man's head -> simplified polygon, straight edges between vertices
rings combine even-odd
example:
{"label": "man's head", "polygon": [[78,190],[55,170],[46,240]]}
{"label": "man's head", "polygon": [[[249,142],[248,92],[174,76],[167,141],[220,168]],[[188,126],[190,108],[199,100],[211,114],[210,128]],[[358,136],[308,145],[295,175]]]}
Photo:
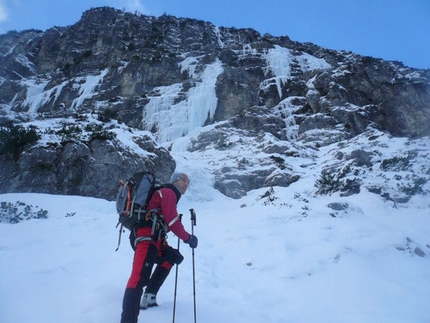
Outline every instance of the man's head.
{"label": "man's head", "polygon": [[183,195],[185,193],[187,189],[189,184],[189,180],[188,176],[184,173],[180,172],[176,172],[171,176],[170,183],[171,183],[175,185],[180,191]]}

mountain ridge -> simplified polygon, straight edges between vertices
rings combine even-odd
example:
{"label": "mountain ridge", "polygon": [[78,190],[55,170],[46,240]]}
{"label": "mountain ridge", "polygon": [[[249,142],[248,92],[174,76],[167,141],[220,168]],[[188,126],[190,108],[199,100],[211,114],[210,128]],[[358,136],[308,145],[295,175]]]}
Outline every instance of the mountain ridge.
{"label": "mountain ridge", "polygon": [[[78,22],[68,27],[54,27],[44,32],[30,31],[0,35],[0,124],[7,129],[12,125],[40,124],[45,120],[58,120],[49,139],[43,128],[38,128],[45,144],[27,145],[15,159],[3,154],[0,159],[3,169],[1,193],[25,189],[45,193],[72,193],[114,199],[115,178],[136,168],[150,169],[164,177],[175,169],[175,161],[168,155],[183,149],[197,152],[212,148],[220,151],[222,158],[238,160],[236,166],[211,168],[215,187],[228,196],[238,199],[252,189],[274,186],[287,186],[300,179],[300,170],[292,159],[303,156],[312,159],[310,151],[336,144],[343,145],[360,136],[386,139],[386,135],[419,140],[430,135],[430,71],[405,67],[402,63],[362,56],[350,52],[330,50],[310,43],[297,43],[284,36],[262,35],[255,30],[218,27],[208,22],[165,15],[156,17],[127,13],[103,6],[86,11]],[[322,179],[335,176],[344,178],[345,183],[335,185],[334,191],[344,189],[351,194],[359,190],[361,181],[346,177],[352,170],[345,168],[348,160],[369,168],[375,153],[361,147],[354,156],[338,155],[338,165],[319,171]],[[119,129],[136,133],[134,141],[140,145],[140,151],[127,154],[118,137],[105,136],[108,131],[118,133]],[[245,141],[254,153],[258,158],[223,155],[225,151],[244,146]],[[112,163],[96,151],[104,146],[109,147]],[[424,175],[409,176],[412,184],[428,177],[424,168]],[[55,179],[60,189],[52,191],[47,178]],[[148,155],[148,150],[156,154],[138,164],[133,160]],[[102,175],[96,165],[104,165],[112,176]],[[376,190],[392,199],[395,194],[380,187]],[[95,189],[88,187],[87,182],[106,183]],[[203,131],[193,137],[193,132],[203,127]],[[86,166],[92,175],[81,172]],[[409,154],[411,163],[417,155]],[[79,125],[82,129],[72,128],[72,124]],[[82,152],[70,155],[69,150]],[[34,183],[37,177],[42,185]]]}

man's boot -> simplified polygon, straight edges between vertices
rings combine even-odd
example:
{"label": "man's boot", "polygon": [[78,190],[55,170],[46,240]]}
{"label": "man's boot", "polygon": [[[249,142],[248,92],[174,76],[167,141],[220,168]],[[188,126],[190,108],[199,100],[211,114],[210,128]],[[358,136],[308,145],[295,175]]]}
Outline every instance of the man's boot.
{"label": "man's boot", "polygon": [[142,298],[140,306],[141,310],[150,307],[158,306],[156,299],[156,296],[161,286],[166,279],[171,269],[167,269],[161,266],[157,266],[152,275],[149,283]]}
{"label": "man's boot", "polygon": [[155,295],[151,293],[145,293],[142,298],[140,306],[140,309],[146,309],[149,307],[159,306],[158,305],[156,299],[156,295]]}

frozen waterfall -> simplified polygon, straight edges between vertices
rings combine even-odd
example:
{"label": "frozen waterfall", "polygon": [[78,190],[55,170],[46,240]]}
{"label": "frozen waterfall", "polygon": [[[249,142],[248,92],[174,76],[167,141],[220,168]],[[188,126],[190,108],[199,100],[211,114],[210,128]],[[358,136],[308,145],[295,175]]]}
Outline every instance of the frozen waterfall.
{"label": "frozen waterfall", "polygon": [[[194,129],[203,126],[208,119],[213,119],[217,105],[217,99],[215,89],[216,82],[218,75],[222,73],[223,69],[221,61],[217,59],[211,64],[206,65],[202,73],[196,73],[198,62],[198,58],[188,58],[180,64],[182,71],[187,70],[191,78],[196,80],[196,84],[184,94],[182,84],[180,83],[154,88],[155,95],[151,96],[148,104],[144,107],[143,114],[143,125],[145,129],[155,132],[157,140],[160,144],[171,142],[185,135]],[[183,95],[185,99],[178,101]]]}

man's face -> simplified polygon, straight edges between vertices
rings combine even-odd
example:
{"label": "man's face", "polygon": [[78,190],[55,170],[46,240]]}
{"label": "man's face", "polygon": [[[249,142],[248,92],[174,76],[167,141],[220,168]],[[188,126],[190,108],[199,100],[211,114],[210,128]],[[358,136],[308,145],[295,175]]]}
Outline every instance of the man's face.
{"label": "man's face", "polygon": [[179,189],[182,194],[184,194],[186,191],[189,185],[189,180],[187,176],[183,176],[185,177],[181,178],[174,183]]}

